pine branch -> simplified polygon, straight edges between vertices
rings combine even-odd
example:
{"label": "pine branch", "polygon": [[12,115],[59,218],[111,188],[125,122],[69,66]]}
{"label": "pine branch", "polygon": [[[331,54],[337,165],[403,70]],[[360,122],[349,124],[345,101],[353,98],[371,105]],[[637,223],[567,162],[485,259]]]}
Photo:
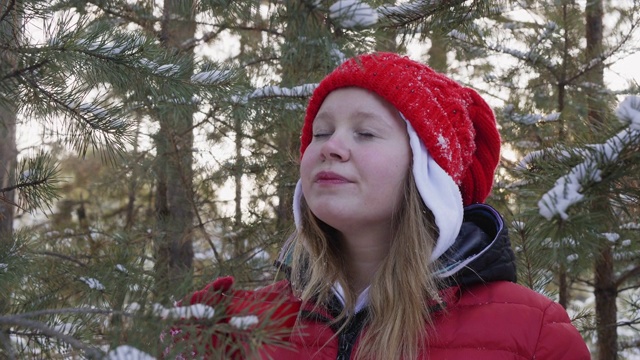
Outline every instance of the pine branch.
{"label": "pine branch", "polygon": [[[159,38],[160,36],[159,32],[155,30],[153,24],[157,23],[161,21],[161,19],[148,14],[148,18],[142,19],[114,10],[110,7],[108,3],[104,3],[100,1],[87,1],[96,6],[106,14],[129,21],[141,27],[146,31],[152,34],[154,34],[156,38]],[[132,8],[130,4],[120,3],[121,6],[125,4],[130,6],[129,8],[123,7],[123,10],[128,11],[135,14],[136,10]]]}
{"label": "pine branch", "polygon": [[621,343],[620,344],[620,349],[623,350],[627,349],[631,349],[638,350],[636,349],[640,348],[640,339],[636,340],[626,341],[624,341]]}
{"label": "pine branch", "polygon": [[640,265],[638,265],[634,267],[634,268],[627,271],[620,275],[616,281],[614,283],[615,288],[619,288],[622,284],[631,278],[635,277],[639,275],[640,275]]}
{"label": "pine branch", "polygon": [[[26,209],[22,208],[20,205],[13,201],[2,195],[0,195],[0,202],[13,206],[21,210],[26,212]],[[4,193],[11,190],[4,191],[4,189],[0,189],[0,193]],[[2,219],[0,216],[0,220]]]}
{"label": "pine branch", "polygon": [[429,17],[437,13],[442,8],[448,8],[451,6],[459,6],[467,2],[464,0],[455,0],[451,1],[447,0],[436,1],[428,0],[419,0],[414,2],[404,4],[397,6],[383,6],[378,9],[378,13],[384,17],[382,18],[387,20],[388,25],[383,25],[382,28],[400,28],[405,27]]}
{"label": "pine branch", "polygon": [[529,243],[527,239],[528,238],[525,233],[524,229],[519,229],[520,240],[522,248],[522,253],[524,253],[524,262],[526,266],[526,273],[527,279],[526,283],[529,288],[534,289],[536,282],[533,275],[534,273],[533,261],[531,259],[530,253],[528,245]]}
{"label": "pine branch", "polygon": [[23,313],[11,315],[20,318],[27,318],[48,315],[71,314],[86,314],[109,315],[121,315],[133,318],[134,314],[123,311],[119,311],[107,309],[99,309],[91,307],[79,307],[77,308],[67,308],[53,309],[39,310]]}
{"label": "pine branch", "polygon": [[280,60],[280,57],[272,56],[273,57],[260,58],[244,63],[242,67],[244,68],[263,63],[269,62],[276,61]]}
{"label": "pine branch", "polygon": [[0,83],[1,82],[13,77],[22,77],[22,74],[29,72],[34,72],[32,71],[37,70],[49,64],[49,60],[45,60],[38,63],[29,66],[25,68],[15,70],[10,73],[7,74],[0,79]]}
{"label": "pine branch", "polygon": [[14,10],[16,4],[16,0],[10,0],[10,1],[7,5],[6,10],[0,17],[0,23],[2,23],[7,16]]}
{"label": "pine branch", "polygon": [[620,42],[616,46],[594,58],[589,61],[586,66],[580,68],[580,70],[575,74],[567,79],[564,83],[569,84],[576,79],[582,76],[589,71],[596,67],[601,65],[605,65],[605,60],[610,58],[617,54],[628,41],[631,41],[636,29],[640,24],[640,20],[634,24],[632,28]]}
{"label": "pine branch", "polygon": [[54,329],[44,323],[37,321],[26,319],[24,317],[13,315],[7,316],[0,316],[0,324],[16,326],[29,328],[37,330],[47,336],[58,339],[70,345],[75,348],[82,350],[89,359],[102,359],[104,356],[103,352],[98,349],[91,346],[87,345],[73,337],[65,334]]}
{"label": "pine branch", "polygon": [[63,102],[51,92],[45,89],[33,80],[28,78],[22,77],[28,84],[42,94],[49,100],[56,104],[61,108],[67,112],[73,115],[81,120],[94,130],[101,130],[99,126],[93,123],[86,117],[81,114],[75,109],[71,107],[67,104]]}
{"label": "pine branch", "polygon": [[285,35],[280,32],[276,30],[268,28],[257,27],[226,24],[204,24],[209,25],[217,28],[217,30],[208,32],[204,34],[199,38],[193,38],[186,41],[181,44],[179,48],[180,51],[187,51],[191,50],[196,47],[200,43],[206,43],[215,38],[221,33],[226,30],[245,31],[257,31],[266,33],[272,35],[282,37]]}
{"label": "pine branch", "polygon": [[534,67],[538,64],[542,64],[545,69],[557,79],[559,78],[556,67],[551,62],[540,55],[534,53],[532,48],[527,53],[518,50],[509,48],[496,44],[481,44],[473,42],[465,35],[457,31],[452,31],[448,35],[459,43],[470,47],[486,49],[499,53],[511,56],[525,63]]}
{"label": "pine branch", "polygon": [[40,252],[35,252],[35,254],[46,255],[63,259],[77,264],[81,266],[86,268],[88,265],[84,263],[79,260],[67,255],[53,252],[49,251],[44,251]]}
{"label": "pine branch", "polygon": [[41,179],[29,182],[25,182],[4,188],[0,188],[0,193],[4,193],[19,189],[21,189],[38,186],[46,183],[50,180],[46,178],[42,179]]}
{"label": "pine branch", "polygon": [[636,318],[636,319],[624,321],[620,321],[616,323],[616,327],[621,327],[625,326],[630,327],[635,330],[638,331],[640,331],[640,329],[635,327],[634,325],[640,325],[640,318]]}
{"label": "pine branch", "polygon": [[4,331],[0,331],[0,343],[2,346],[1,350],[3,348],[6,353],[7,357],[8,360],[12,360],[17,359],[17,355],[13,347],[13,346],[12,342],[8,333]]}
{"label": "pine branch", "polygon": [[589,188],[602,181],[601,172],[608,167],[616,167],[619,156],[624,149],[640,143],[640,132],[633,129],[633,124],[625,128],[601,144],[591,145],[588,153],[578,148],[577,153],[583,153],[585,160],[572,168],[564,175],[557,180],[553,188],[545,193],[538,203],[540,214],[550,221],[555,215],[565,220],[569,218],[567,211],[570,207],[583,200],[585,194]]}

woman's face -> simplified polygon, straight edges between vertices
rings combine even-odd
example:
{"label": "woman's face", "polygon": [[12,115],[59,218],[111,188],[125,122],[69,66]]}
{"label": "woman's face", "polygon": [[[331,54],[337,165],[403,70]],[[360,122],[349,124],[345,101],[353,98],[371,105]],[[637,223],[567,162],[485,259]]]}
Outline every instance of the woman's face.
{"label": "woman's face", "polygon": [[313,123],[313,138],[302,157],[300,169],[303,193],[310,210],[322,221],[342,232],[379,226],[388,229],[394,212],[400,203],[405,179],[410,165],[411,153],[405,122],[393,106],[375,93],[355,87],[334,90],[324,100]]}

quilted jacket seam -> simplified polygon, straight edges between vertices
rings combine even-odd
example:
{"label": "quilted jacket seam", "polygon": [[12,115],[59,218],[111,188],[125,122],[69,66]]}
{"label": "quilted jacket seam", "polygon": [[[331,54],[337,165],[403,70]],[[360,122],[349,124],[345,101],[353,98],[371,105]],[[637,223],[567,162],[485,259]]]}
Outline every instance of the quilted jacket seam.
{"label": "quilted jacket seam", "polygon": [[531,359],[535,359],[538,349],[538,347],[540,343],[540,337],[541,339],[543,329],[545,325],[545,320],[547,313],[548,309],[553,305],[553,302],[549,302],[549,303],[544,310],[543,315],[541,319],[541,323],[540,323],[538,335],[535,343],[535,347],[533,353],[533,358]]}
{"label": "quilted jacket seam", "polygon": [[464,346],[460,345],[454,346],[439,346],[435,345],[437,346],[430,346],[431,349],[441,349],[445,350],[458,349],[472,349],[476,350],[478,349],[490,351],[497,351],[509,353],[524,359],[528,359],[526,356],[518,352],[512,350],[501,348],[493,348],[473,346]]}
{"label": "quilted jacket seam", "polygon": [[524,303],[520,302],[512,302],[488,301],[490,302],[485,302],[469,304],[456,304],[455,306],[456,308],[469,307],[474,307],[491,305],[495,304],[498,305],[507,305],[524,306],[531,309],[534,309],[540,312],[544,315],[551,304],[543,308]]}

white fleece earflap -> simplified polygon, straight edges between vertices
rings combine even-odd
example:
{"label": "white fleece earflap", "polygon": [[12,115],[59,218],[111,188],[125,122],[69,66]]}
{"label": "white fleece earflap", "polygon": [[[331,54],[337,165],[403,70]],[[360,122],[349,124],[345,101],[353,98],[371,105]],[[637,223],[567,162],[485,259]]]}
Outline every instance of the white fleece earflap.
{"label": "white fleece earflap", "polygon": [[436,260],[451,247],[459,233],[463,220],[463,204],[460,190],[453,180],[435,161],[429,154],[425,146],[409,122],[405,120],[413,156],[413,173],[416,185],[423,201],[433,214],[440,234],[431,255],[431,261]]}

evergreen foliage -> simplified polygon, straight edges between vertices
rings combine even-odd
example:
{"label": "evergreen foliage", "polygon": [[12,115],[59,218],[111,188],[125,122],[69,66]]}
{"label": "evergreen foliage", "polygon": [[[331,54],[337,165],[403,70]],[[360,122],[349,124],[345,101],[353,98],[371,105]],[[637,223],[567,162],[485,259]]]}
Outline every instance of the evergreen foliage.
{"label": "evergreen foliage", "polygon": [[[128,358],[159,357],[158,338],[171,322],[188,315],[177,311],[172,303],[221,275],[235,275],[238,288],[253,288],[273,281],[272,264],[292,226],[291,201],[297,173],[299,131],[307,100],[319,80],[347,57],[370,50],[406,51],[410,45],[429,43],[454,56],[429,59],[462,83],[484,88],[486,97],[495,101],[505,147],[515,153],[516,161],[504,159],[490,203],[506,214],[518,259],[520,283],[553,296],[568,288],[568,305],[589,342],[600,320],[591,301],[595,275],[593,265],[604,244],[610,245],[615,263],[614,285],[618,303],[619,348],[623,356],[635,354],[639,335],[638,255],[639,209],[637,115],[614,113],[621,95],[638,94],[637,83],[616,92],[592,82],[590,70],[608,66],[636,49],[638,3],[606,3],[613,20],[605,35],[606,45],[597,57],[584,55],[584,9],[570,1],[413,1],[397,4],[380,1],[168,1],[64,1],[14,0],[0,7],[0,40],[0,50],[17,61],[0,64],[0,105],[15,111],[19,126],[39,131],[42,146],[20,152],[16,166],[0,165],[12,180],[0,184],[0,206],[14,207],[17,226],[9,236],[0,229],[0,358]],[[220,306],[207,321],[208,329],[239,351],[238,338],[250,339],[250,348],[282,341],[282,335],[268,331],[268,322],[249,329],[217,323],[226,313]],[[561,179],[582,166],[590,171],[579,184],[580,201],[546,219],[538,203]],[[588,98],[597,100],[606,120],[597,132],[590,126]],[[603,150],[622,143],[614,158]],[[640,108],[631,97],[626,110]],[[496,61],[499,53],[516,61]]]}
{"label": "evergreen foliage", "polygon": [[[623,231],[638,224],[638,132],[629,114],[637,110],[637,84],[629,83],[626,89],[611,90],[603,81],[601,71],[627,55],[638,51],[637,42],[639,19],[637,2],[589,2],[587,7],[574,2],[521,2],[494,16],[475,22],[476,33],[450,32],[458,59],[473,67],[469,78],[482,78],[487,93],[499,104],[496,108],[506,149],[513,151],[516,161],[503,160],[492,200],[507,216],[512,225],[512,237],[520,264],[520,282],[553,297],[574,313],[577,324],[598,358],[632,358],[638,352],[622,346],[633,342],[626,337],[637,339],[637,307],[634,302],[640,285],[632,276],[638,272],[638,252],[637,233]],[[590,45],[595,9],[599,3],[604,3],[604,24],[600,34],[605,40],[601,46]],[[621,337],[616,341],[616,326]],[[621,304],[616,314],[615,303]]]}

